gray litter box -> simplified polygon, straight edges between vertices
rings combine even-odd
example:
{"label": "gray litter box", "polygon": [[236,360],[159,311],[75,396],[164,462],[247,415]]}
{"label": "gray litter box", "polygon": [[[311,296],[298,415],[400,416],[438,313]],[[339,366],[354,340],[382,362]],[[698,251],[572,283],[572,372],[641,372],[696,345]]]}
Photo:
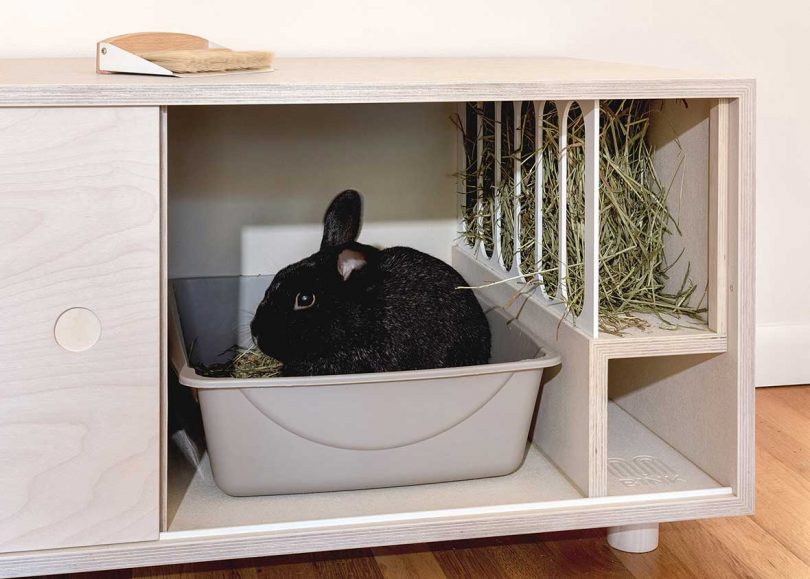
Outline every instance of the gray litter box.
{"label": "gray litter box", "polygon": [[488,365],[415,371],[308,377],[253,379],[212,378],[199,376],[189,364],[188,355],[193,343],[193,361],[208,364],[226,361],[220,354],[236,343],[249,345],[248,323],[273,276],[180,279],[171,281],[169,327],[171,361],[182,385],[197,389],[210,460],[216,484],[229,495],[244,496],[347,490],[429,483],[504,475],[515,471],[522,462],[543,369],[559,364],[560,357],[534,339],[519,320],[506,325],[510,317],[498,307],[488,314],[492,335],[492,362]]}

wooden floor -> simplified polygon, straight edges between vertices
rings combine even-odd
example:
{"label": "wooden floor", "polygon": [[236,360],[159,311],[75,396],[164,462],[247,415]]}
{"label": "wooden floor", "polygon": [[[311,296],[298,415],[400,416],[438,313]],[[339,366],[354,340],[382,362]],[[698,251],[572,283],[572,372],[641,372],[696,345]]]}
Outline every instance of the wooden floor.
{"label": "wooden floor", "polygon": [[338,552],[129,570],[116,572],[73,575],[85,579],[104,577],[187,578],[241,577],[250,578],[324,577],[335,578],[433,578],[614,577],[710,578],[741,577],[810,578],[810,386],[760,389],[757,393],[757,494],[756,515],[749,517],[662,524],[659,548],[652,553],[637,555],[618,552],[605,545],[604,530],[582,531]]}

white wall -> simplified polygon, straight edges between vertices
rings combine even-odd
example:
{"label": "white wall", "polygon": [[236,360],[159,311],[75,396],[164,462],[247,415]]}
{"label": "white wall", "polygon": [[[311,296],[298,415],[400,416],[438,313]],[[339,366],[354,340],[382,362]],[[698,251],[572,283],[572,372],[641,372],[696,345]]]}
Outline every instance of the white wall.
{"label": "white wall", "polygon": [[758,78],[758,237],[757,246],[758,384],[810,382],[810,269],[805,264],[810,247],[807,223],[810,209],[810,116],[795,113],[804,107],[801,97],[810,94],[810,76],[806,72],[806,60],[810,50],[810,4],[802,1],[777,0],[765,3],[748,0],[681,0],[677,2],[651,2],[642,0],[582,1],[515,0],[511,2],[419,0],[385,2],[368,0],[291,2],[187,0],[144,0],[126,3],[97,0],[29,0],[25,2],[5,2],[0,13],[0,57],[91,56],[95,40],[125,32],[147,30],[177,30],[199,34],[235,48],[269,48],[284,56],[323,55],[465,56],[470,55],[557,55],[732,72]]}

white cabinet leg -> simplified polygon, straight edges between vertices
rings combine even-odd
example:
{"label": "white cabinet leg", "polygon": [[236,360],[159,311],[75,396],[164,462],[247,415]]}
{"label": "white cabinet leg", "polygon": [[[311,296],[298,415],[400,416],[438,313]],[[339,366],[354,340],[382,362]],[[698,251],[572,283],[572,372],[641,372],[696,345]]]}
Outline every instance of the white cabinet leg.
{"label": "white cabinet leg", "polygon": [[658,545],[659,531],[659,525],[656,523],[640,524],[609,527],[607,531],[607,541],[610,546],[621,551],[633,553],[642,553],[651,551],[656,549]]}

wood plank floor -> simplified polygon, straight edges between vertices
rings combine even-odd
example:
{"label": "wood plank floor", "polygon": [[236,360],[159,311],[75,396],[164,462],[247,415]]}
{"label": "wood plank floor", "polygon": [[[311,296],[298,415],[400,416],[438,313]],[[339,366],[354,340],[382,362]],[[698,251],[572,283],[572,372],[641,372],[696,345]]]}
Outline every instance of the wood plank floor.
{"label": "wood plank floor", "polygon": [[227,577],[264,578],[440,578],[607,577],[713,578],[738,577],[810,578],[810,386],[760,389],[757,393],[757,503],[755,516],[664,524],[661,528],[659,549],[649,554],[626,554],[607,547],[603,529],[431,544],[220,562],[72,575],[80,579],[117,578],[214,578]]}

